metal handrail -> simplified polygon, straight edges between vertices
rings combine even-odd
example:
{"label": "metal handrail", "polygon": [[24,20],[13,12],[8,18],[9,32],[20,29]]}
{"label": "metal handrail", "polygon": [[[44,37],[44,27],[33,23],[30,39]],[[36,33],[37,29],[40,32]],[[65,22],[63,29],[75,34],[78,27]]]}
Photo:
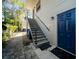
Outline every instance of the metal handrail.
{"label": "metal handrail", "polygon": [[42,20],[36,15],[35,15],[40,21],[46,28],[49,32],[50,30]]}

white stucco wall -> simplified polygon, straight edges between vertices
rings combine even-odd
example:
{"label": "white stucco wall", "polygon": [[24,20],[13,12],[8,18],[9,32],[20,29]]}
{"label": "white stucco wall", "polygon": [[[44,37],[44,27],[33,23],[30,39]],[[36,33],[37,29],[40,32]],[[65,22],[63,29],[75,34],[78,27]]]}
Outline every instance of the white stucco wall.
{"label": "white stucco wall", "polygon": [[[52,45],[55,44],[53,45],[57,45],[57,14],[58,14],[70,9],[75,8],[76,3],[75,2],[77,1],[73,0],[41,0],[41,7],[39,11],[35,13],[40,17],[40,18],[46,25],[50,30],[49,32],[42,23],[37,19],[36,20],[42,29],[45,34]],[[51,19],[52,15],[54,18],[55,19]]]}

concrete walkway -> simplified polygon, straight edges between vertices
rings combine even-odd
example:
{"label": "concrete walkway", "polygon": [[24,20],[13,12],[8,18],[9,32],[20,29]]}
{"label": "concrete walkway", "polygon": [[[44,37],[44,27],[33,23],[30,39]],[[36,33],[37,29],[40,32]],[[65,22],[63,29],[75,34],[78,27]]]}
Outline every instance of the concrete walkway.
{"label": "concrete walkway", "polygon": [[8,44],[8,45],[4,50],[3,48],[3,53],[2,54],[3,56],[2,55],[3,58],[4,59],[38,59],[38,58],[31,47],[29,46],[24,46],[23,43],[23,39],[25,35],[25,32],[21,32],[17,33],[14,33],[13,38],[13,40],[12,38]]}
{"label": "concrete walkway", "polygon": [[3,49],[2,53],[3,57],[2,55],[3,59],[60,59],[57,57],[49,51],[47,50],[43,51],[38,48],[35,48],[32,42],[31,44],[30,44],[26,46],[26,44],[24,47],[23,41],[25,40],[26,43],[28,40],[26,37],[27,37],[26,34],[26,32],[17,32],[19,33],[14,33],[11,40],[9,41],[7,47],[4,49]]}

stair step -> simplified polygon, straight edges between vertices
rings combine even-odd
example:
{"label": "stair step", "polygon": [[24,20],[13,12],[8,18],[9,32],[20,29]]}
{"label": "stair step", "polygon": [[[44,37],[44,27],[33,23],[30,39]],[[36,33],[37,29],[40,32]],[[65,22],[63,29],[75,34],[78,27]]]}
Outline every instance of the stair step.
{"label": "stair step", "polygon": [[[41,29],[38,24],[34,19],[30,19],[28,20],[29,22],[32,33],[32,36],[34,41],[37,41],[37,45],[38,45],[48,42],[47,38],[46,37]],[[35,40],[36,35],[35,37],[35,35],[37,34],[37,40]]]}
{"label": "stair step", "polygon": [[36,29],[36,27],[30,26],[31,29]]}
{"label": "stair step", "polygon": [[31,30],[33,34],[34,33],[41,33],[39,32],[43,33],[41,30]]}
{"label": "stair step", "polygon": [[[38,36],[39,35],[44,35],[44,33],[37,33]],[[33,36],[37,35],[34,33],[32,33]]]}
{"label": "stair step", "polygon": [[[37,32],[37,35],[38,37],[42,36],[46,36],[42,33],[43,34],[38,34]],[[35,38],[36,34],[32,34],[33,38],[34,36]]]}
{"label": "stair step", "polygon": [[51,47],[50,43],[48,42],[41,44],[36,47],[38,47],[42,50],[49,49],[47,48]]}
{"label": "stair step", "polygon": [[38,27],[31,27],[31,30],[42,30]]}
{"label": "stair step", "polygon": [[43,32],[39,30],[34,30],[32,32],[36,33],[39,32]]}
{"label": "stair step", "polygon": [[41,40],[43,41],[38,41],[37,44],[38,45],[48,42],[48,40]]}
{"label": "stair step", "polygon": [[[37,38],[38,41],[39,40],[48,39],[45,37],[40,37],[42,38]],[[32,38],[35,40],[36,40],[36,39]]]}
{"label": "stair step", "polygon": [[33,36],[38,35],[43,35],[45,34],[41,33],[36,32],[38,33],[33,32],[32,34]]}
{"label": "stair step", "polygon": [[47,40],[47,38],[43,38],[39,39],[33,41],[36,42],[37,40],[37,42],[45,40]]}
{"label": "stair step", "polygon": [[38,30],[36,31],[40,30],[40,31],[42,30],[38,27],[32,27],[31,30]]}
{"label": "stair step", "polygon": [[31,36],[35,37],[37,36],[38,37],[46,37],[44,34],[40,35],[39,34],[35,35],[35,34]]}
{"label": "stair step", "polygon": [[38,35],[36,36],[32,36],[32,38],[37,38],[35,37],[40,38],[46,38],[46,36],[44,35]]}

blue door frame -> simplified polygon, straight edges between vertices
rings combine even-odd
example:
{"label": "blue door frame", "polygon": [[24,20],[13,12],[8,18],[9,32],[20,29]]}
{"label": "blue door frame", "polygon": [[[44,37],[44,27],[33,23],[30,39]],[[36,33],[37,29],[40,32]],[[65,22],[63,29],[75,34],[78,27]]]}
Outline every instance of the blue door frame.
{"label": "blue door frame", "polygon": [[74,54],[75,54],[75,52],[76,46],[75,48],[76,38],[75,39],[76,32],[75,34],[76,30],[75,31],[76,27],[75,29],[76,25],[75,23],[76,21],[75,15],[76,16],[75,12],[76,14],[75,9],[74,7],[73,9],[71,9],[62,13],[61,13],[57,15],[57,18],[58,22],[57,20],[58,32],[58,45],[59,47],[64,49]]}

